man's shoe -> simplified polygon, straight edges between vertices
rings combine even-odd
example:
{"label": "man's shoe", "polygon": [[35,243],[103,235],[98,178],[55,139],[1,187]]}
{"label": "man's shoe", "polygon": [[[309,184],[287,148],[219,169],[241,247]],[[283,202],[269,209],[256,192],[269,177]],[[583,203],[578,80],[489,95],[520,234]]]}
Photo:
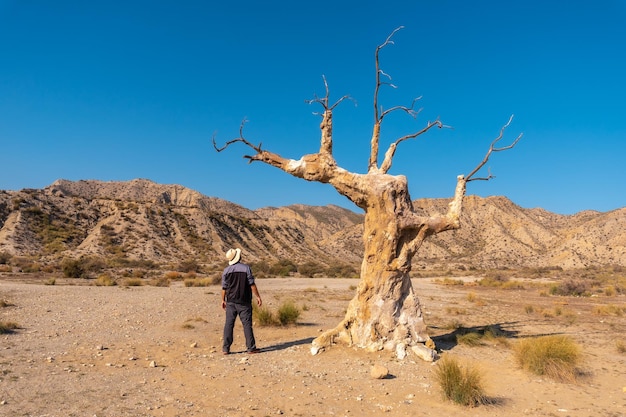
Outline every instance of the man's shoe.
{"label": "man's shoe", "polygon": [[250,350],[246,353],[250,354],[254,354],[262,352],[261,351],[261,349],[257,348]]}
{"label": "man's shoe", "polygon": [[231,353],[228,351],[223,351],[223,353],[222,351],[223,355],[228,355]]}

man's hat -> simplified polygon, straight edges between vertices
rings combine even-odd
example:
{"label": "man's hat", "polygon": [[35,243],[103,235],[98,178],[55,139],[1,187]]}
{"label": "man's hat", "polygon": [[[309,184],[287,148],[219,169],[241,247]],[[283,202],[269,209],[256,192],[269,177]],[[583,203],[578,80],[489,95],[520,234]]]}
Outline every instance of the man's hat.
{"label": "man's hat", "polygon": [[235,249],[229,249],[226,254],[226,257],[230,266],[237,263],[240,261],[241,254],[241,250],[240,247]]}

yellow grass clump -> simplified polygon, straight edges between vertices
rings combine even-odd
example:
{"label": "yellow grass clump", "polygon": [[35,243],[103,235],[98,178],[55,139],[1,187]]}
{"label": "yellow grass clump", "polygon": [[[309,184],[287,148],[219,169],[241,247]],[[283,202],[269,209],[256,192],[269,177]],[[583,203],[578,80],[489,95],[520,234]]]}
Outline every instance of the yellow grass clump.
{"label": "yellow grass clump", "polygon": [[567,382],[574,382],[578,374],[578,368],[581,358],[580,348],[570,337],[561,335],[553,335],[524,339],[518,342],[514,347],[514,354],[517,361],[522,368],[535,374],[540,375],[544,375],[558,381]]}
{"label": "yellow grass clump", "polygon": [[487,398],[484,391],[482,380],[482,375],[479,369],[473,366],[461,366],[456,359],[448,356],[443,356],[438,362],[435,372],[435,376],[445,398],[455,403],[466,406],[473,407],[486,403]]}

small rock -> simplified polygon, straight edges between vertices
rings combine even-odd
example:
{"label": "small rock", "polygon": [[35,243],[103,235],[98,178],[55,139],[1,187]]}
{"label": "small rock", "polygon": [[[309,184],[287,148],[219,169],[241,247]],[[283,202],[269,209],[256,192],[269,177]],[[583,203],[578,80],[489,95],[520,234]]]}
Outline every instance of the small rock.
{"label": "small rock", "polygon": [[192,342],[194,343],[191,343],[190,347],[192,348],[196,348],[198,346],[197,342]]}
{"label": "small rock", "polygon": [[370,374],[373,379],[382,379],[386,378],[389,374],[389,370],[385,367],[381,365],[376,365],[372,366]]}
{"label": "small rock", "polygon": [[157,363],[153,360],[149,363],[149,367],[155,368],[157,367]]}
{"label": "small rock", "polygon": [[437,355],[436,351],[425,346],[421,344],[420,344],[412,346],[412,348],[413,352],[419,357],[423,360],[429,362],[433,362],[435,359]]}

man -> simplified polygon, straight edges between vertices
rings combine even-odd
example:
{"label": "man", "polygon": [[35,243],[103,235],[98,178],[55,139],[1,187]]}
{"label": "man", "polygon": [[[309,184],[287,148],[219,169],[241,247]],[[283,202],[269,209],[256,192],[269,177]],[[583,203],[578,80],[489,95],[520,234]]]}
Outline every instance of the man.
{"label": "man", "polygon": [[257,353],[261,351],[256,346],[252,325],[252,295],[255,296],[258,306],[262,306],[262,301],[255,283],[255,279],[249,266],[241,262],[241,248],[229,249],[226,254],[229,265],[225,268],[222,274],[222,307],[225,311],[226,315],[223,336],[223,354],[228,355],[233,341],[233,331],[236,318],[238,315],[243,326],[247,350],[248,353]]}

